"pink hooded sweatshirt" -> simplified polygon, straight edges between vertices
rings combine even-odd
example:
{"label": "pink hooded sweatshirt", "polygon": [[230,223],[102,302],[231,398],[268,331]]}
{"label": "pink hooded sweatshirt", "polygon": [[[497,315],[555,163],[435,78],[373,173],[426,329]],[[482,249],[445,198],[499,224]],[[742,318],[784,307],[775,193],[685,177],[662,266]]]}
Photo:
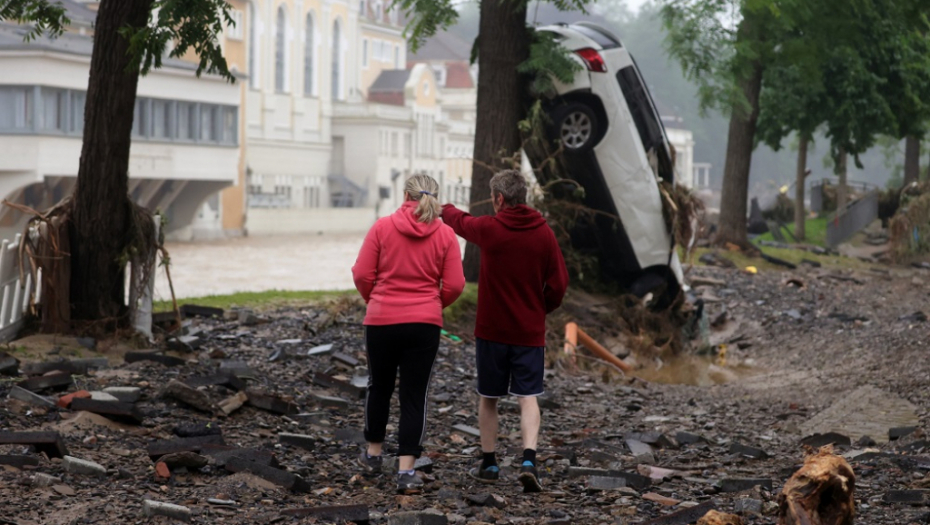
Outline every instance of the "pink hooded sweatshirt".
{"label": "pink hooded sweatshirt", "polygon": [[423,323],[442,326],[442,309],[453,303],[462,292],[465,284],[459,245],[454,231],[438,218],[429,224],[420,222],[414,214],[418,203],[408,200],[391,216],[379,219],[368,232],[352,271],[355,285],[368,306],[364,324],[375,326],[408,323]]}

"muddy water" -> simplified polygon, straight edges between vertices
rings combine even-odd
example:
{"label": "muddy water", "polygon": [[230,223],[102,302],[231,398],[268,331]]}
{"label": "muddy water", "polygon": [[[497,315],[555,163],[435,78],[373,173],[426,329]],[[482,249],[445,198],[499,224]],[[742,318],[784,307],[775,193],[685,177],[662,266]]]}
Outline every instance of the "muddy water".
{"label": "muddy water", "polygon": [[681,384],[697,386],[710,386],[737,381],[759,373],[757,369],[744,365],[722,365],[717,363],[715,358],[691,355],[683,355],[664,361],[660,364],[651,364],[635,371],[633,375],[647,381],[666,384]]}

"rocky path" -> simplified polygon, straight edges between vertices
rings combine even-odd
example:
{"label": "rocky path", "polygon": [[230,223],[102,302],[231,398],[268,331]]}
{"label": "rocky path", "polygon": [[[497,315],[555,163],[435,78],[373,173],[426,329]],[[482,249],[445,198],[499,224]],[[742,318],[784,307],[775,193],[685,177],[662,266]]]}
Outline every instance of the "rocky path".
{"label": "rocky path", "polygon": [[[473,344],[444,339],[431,393],[428,454],[419,466],[428,490],[420,496],[395,496],[391,476],[363,477],[353,463],[361,440],[364,359],[360,309],[350,302],[256,314],[227,311],[226,318],[191,318],[190,335],[170,345],[181,350],[151,355],[110,348],[105,363],[79,343],[56,340],[57,354],[31,365],[27,343],[13,344],[0,369],[13,375],[10,358],[20,359],[16,374],[0,381],[0,524],[171,523],[695,523],[710,507],[742,515],[745,523],[775,524],[777,492],[802,463],[802,441],[816,433],[839,432],[823,440],[836,442],[856,473],[856,523],[879,525],[926,523],[930,446],[924,433],[930,415],[930,324],[922,314],[928,312],[930,271],[861,272],[854,275],[810,269],[750,276],[734,270],[696,269],[695,274],[711,284],[697,288],[707,303],[708,319],[718,321],[708,336],[726,346],[726,364],[715,373],[733,381],[713,386],[671,385],[611,377],[599,369],[573,372],[553,360],[544,401],[540,452],[545,493],[521,494],[511,468],[519,453],[519,423],[514,403],[505,403],[500,427],[504,478],[497,486],[474,484],[465,474],[477,461]],[[68,409],[45,404],[82,389]]]}

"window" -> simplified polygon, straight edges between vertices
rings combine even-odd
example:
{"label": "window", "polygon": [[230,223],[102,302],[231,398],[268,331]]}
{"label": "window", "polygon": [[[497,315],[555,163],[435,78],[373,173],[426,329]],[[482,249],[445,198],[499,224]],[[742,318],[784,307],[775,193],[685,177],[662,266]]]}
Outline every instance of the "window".
{"label": "window", "polygon": [[148,99],[137,98],[135,105],[135,109],[133,119],[132,136],[139,137],[146,137],[150,135],[150,131],[148,127],[149,122],[148,105]]}
{"label": "window", "polygon": [[367,16],[367,4],[366,0],[360,0],[359,8],[360,16],[364,16],[363,17]]}
{"label": "window", "polygon": [[305,24],[304,45],[304,95],[309,96],[314,95],[314,52],[315,48],[314,43],[315,34],[314,29],[314,22],[312,14],[308,12]]}
{"label": "window", "polygon": [[223,134],[220,140],[226,144],[238,144],[237,113],[235,107],[227,107],[222,110],[223,114],[222,131]]}
{"label": "window", "polygon": [[252,89],[257,89],[259,86],[259,80],[260,74],[258,66],[259,62],[259,58],[256,9],[254,2],[249,2],[249,35],[248,58],[248,64],[249,84]]}
{"label": "window", "polygon": [[332,58],[332,76],[331,95],[334,100],[341,100],[341,45],[340,47],[341,34],[339,20],[335,20],[333,27]]}
{"label": "window", "polygon": [[84,113],[86,96],[84,92],[76,92],[72,91],[71,94],[71,105],[70,103],[71,117],[69,131],[73,133],[80,133],[83,131],[84,117]]}
{"label": "window", "polygon": [[217,106],[209,105],[201,105],[200,110],[200,140],[205,141],[215,141],[219,140],[217,131],[218,113],[219,108]]}
{"label": "window", "polygon": [[33,124],[33,94],[34,92],[32,88],[9,87],[0,87],[0,129],[25,129],[32,128]]}
{"label": "window", "polygon": [[285,92],[286,84],[286,51],[285,47],[286,43],[286,13],[283,5],[278,8],[275,35],[275,91],[281,93]]}
{"label": "window", "polygon": [[394,69],[400,69],[400,47],[396,45],[394,47],[394,55],[393,59],[394,65]]}
{"label": "window", "polygon": [[196,104],[185,102],[179,102],[177,105],[178,112],[177,123],[177,132],[176,137],[183,140],[194,140],[196,136],[197,125]]}
{"label": "window", "polygon": [[427,81],[423,83],[423,90],[424,96],[429,96],[430,94],[430,83]]}
{"label": "window", "polygon": [[41,92],[42,104],[42,117],[41,121],[43,130],[51,130],[64,132],[67,128],[66,123],[68,114],[67,109],[67,92],[63,90],[58,90],[46,88],[42,88]]}
{"label": "window", "polygon": [[158,139],[164,139],[171,138],[170,102],[165,100],[152,100],[152,137]]}
{"label": "window", "polygon": [[362,65],[367,68],[369,59],[368,57],[369,51],[369,39],[363,39],[362,54]]}
{"label": "window", "polygon": [[404,134],[403,142],[404,140],[404,156],[409,159],[411,156],[411,134],[408,132]]}
{"label": "window", "polygon": [[[445,65],[439,64],[441,65],[432,65],[431,67],[436,78],[437,86],[445,86],[446,82],[446,69]],[[455,114],[455,112],[452,112],[451,116]]]}
{"label": "window", "polygon": [[399,156],[398,145],[398,133],[394,131],[391,135],[391,156],[395,158]]}
{"label": "window", "polygon": [[243,35],[243,12],[240,10],[230,10],[229,12],[232,24],[227,23],[225,30],[228,38],[232,40],[242,41]]}
{"label": "window", "polygon": [[383,21],[383,3],[379,0],[374,3],[374,16],[377,21]]}

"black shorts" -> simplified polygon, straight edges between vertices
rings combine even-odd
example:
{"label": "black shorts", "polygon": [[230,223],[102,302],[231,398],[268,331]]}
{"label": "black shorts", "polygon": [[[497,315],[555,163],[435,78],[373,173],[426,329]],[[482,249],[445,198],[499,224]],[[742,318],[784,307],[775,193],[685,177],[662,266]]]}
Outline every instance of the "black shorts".
{"label": "black shorts", "polygon": [[476,342],[477,379],[477,391],[480,396],[490,398],[500,398],[509,394],[519,397],[527,397],[538,396],[544,393],[543,383],[545,362],[544,347],[530,347],[504,344],[489,341],[478,338]]}

